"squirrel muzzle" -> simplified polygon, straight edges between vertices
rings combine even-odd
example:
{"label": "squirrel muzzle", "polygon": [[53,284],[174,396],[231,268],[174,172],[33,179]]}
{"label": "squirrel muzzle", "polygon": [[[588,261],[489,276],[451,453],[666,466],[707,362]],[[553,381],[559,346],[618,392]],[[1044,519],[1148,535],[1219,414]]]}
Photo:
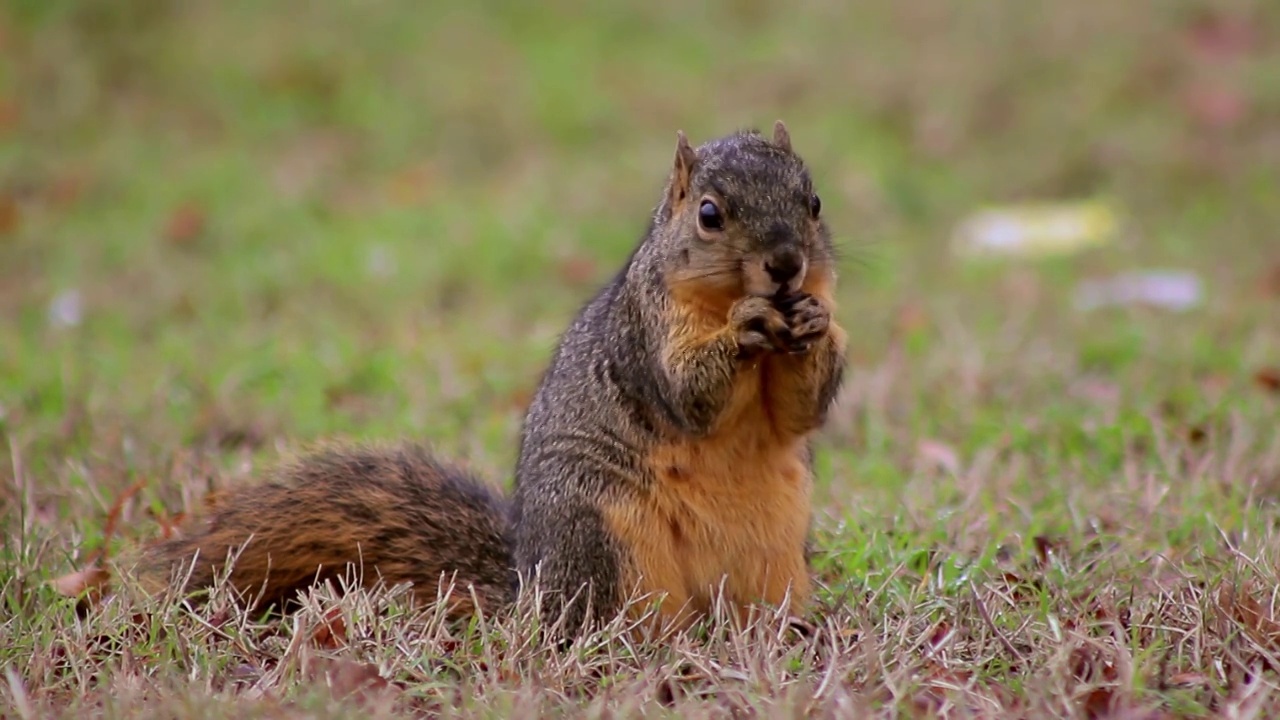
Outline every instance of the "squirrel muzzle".
{"label": "squirrel muzzle", "polygon": [[746,259],[743,267],[744,286],[747,295],[763,297],[780,297],[798,292],[805,279],[809,264],[808,259],[795,245],[787,245]]}

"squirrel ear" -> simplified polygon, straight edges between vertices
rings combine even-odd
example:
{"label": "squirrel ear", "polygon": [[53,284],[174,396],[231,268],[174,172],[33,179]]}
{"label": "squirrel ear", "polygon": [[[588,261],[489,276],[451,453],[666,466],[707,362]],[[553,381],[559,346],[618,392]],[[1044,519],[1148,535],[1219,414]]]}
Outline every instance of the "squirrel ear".
{"label": "squirrel ear", "polygon": [[677,201],[683,200],[689,192],[691,176],[697,161],[697,155],[682,130],[677,130],[677,144],[672,182],[672,200]]}
{"label": "squirrel ear", "polygon": [[792,152],[791,139],[788,130],[782,120],[779,119],[775,122],[773,130],[773,144],[788,152]]}

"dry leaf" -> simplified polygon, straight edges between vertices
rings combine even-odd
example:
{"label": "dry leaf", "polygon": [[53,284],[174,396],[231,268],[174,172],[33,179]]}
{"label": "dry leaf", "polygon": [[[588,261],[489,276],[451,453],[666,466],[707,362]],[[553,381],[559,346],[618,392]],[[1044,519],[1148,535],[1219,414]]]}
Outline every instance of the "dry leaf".
{"label": "dry leaf", "polygon": [[389,697],[393,685],[382,676],[377,666],[371,663],[362,663],[346,659],[315,659],[313,663],[313,670],[323,674],[323,678],[332,695],[336,700],[353,696],[363,702]]}
{"label": "dry leaf", "polygon": [[1209,678],[1201,673],[1189,672],[1183,672],[1171,676],[1167,681],[1167,685],[1178,687],[1187,687],[1206,686],[1210,684]]}
{"label": "dry leaf", "polygon": [[503,404],[515,411],[524,412],[529,406],[532,401],[534,393],[533,388],[527,387],[523,387],[508,393],[505,398]]}
{"label": "dry leaf", "polygon": [[11,98],[0,99],[0,133],[7,133],[17,128],[21,119],[21,109],[18,103]]}
{"label": "dry leaf", "polygon": [[181,536],[181,525],[186,516],[185,512],[179,512],[171,516],[162,511],[158,511],[148,508],[147,514],[160,525],[160,540],[167,540]]}
{"label": "dry leaf", "polygon": [[0,236],[15,234],[19,227],[21,218],[21,212],[17,199],[9,192],[0,192]]}
{"label": "dry leaf", "polygon": [[183,246],[189,245],[204,233],[207,222],[206,214],[202,208],[193,202],[189,202],[180,206],[171,214],[166,223],[164,234],[165,239],[174,245]]}
{"label": "dry leaf", "polygon": [[50,185],[48,189],[48,195],[50,202],[59,207],[65,208],[74,205],[83,195],[90,183],[89,176],[83,172],[71,172],[56,178]]}
{"label": "dry leaf", "polygon": [[1193,445],[1198,445],[1204,443],[1208,437],[1208,431],[1203,424],[1200,424],[1191,426],[1186,429],[1186,438],[1188,442]]}
{"label": "dry leaf", "polygon": [[1249,587],[1240,588],[1230,584],[1225,584],[1218,590],[1218,605],[1222,612],[1239,623],[1256,642],[1270,649],[1280,646],[1280,624],[1265,611],[1259,600],[1252,595]]}
{"label": "dry leaf", "polygon": [[1045,536],[1034,536],[1033,541],[1039,566],[1043,567],[1049,564],[1053,556],[1062,543],[1051,539]]}
{"label": "dry leaf", "polygon": [[1247,54],[1256,46],[1258,36],[1254,26],[1247,17],[1219,12],[1204,12],[1192,22],[1188,30],[1187,38],[1193,51],[1206,61],[1215,62],[1226,62]]}
{"label": "dry leaf", "polygon": [[657,702],[664,707],[670,708],[674,706],[678,695],[678,686],[670,679],[663,679],[657,684],[656,693]]}
{"label": "dry leaf", "polygon": [[1248,101],[1244,94],[1238,90],[1221,85],[1202,83],[1188,89],[1184,97],[1184,104],[1191,119],[1200,125],[1212,130],[1226,130],[1239,124],[1248,112]]}
{"label": "dry leaf", "polygon": [[263,676],[263,670],[256,665],[248,663],[242,663],[232,667],[229,674],[233,682],[240,685],[250,685],[257,682]]}
{"label": "dry leaf", "polygon": [[415,205],[427,201],[437,183],[437,171],[430,162],[424,163],[404,169],[393,176],[389,183],[388,194],[392,201],[399,205]]}
{"label": "dry leaf", "polygon": [[228,608],[224,607],[219,609],[208,617],[206,621],[210,627],[217,629],[223,627],[232,618],[232,611]]}
{"label": "dry leaf", "polygon": [[1093,719],[1105,718],[1110,717],[1117,706],[1117,700],[1114,690],[1110,688],[1099,688],[1090,692],[1083,703],[1083,707],[1086,717]]}
{"label": "dry leaf", "polygon": [[558,276],[567,283],[579,286],[591,283],[595,281],[597,274],[596,264],[586,257],[574,256],[562,260],[557,267]]}
{"label": "dry leaf", "polygon": [[320,624],[314,632],[312,638],[314,643],[319,647],[329,649],[336,649],[346,644],[347,638],[345,622],[340,608],[331,608],[325,615]]}
{"label": "dry leaf", "polygon": [[1257,385],[1268,392],[1275,393],[1280,393],[1280,368],[1276,367],[1269,367],[1261,369],[1255,373],[1254,380]]}
{"label": "dry leaf", "polygon": [[787,626],[802,638],[808,639],[814,637],[818,631],[818,627],[812,623],[799,617],[792,616],[787,619]]}
{"label": "dry leaf", "polygon": [[914,302],[909,302],[898,309],[895,316],[894,329],[895,337],[900,338],[926,329],[930,322],[928,314],[922,304]]}
{"label": "dry leaf", "polygon": [[52,585],[58,593],[66,597],[79,598],[84,597],[89,599],[90,604],[97,601],[108,586],[109,578],[109,573],[96,564],[90,564],[82,569],[62,576],[52,581]]}
{"label": "dry leaf", "polygon": [[944,643],[952,635],[952,627],[947,621],[943,620],[937,623],[929,634],[928,645],[931,649],[935,649]]}
{"label": "dry leaf", "polygon": [[1069,659],[1071,673],[1075,679],[1081,682],[1113,682],[1118,679],[1119,671],[1113,662],[1096,646],[1082,643],[1072,650]]}
{"label": "dry leaf", "polygon": [[1263,277],[1261,281],[1261,287],[1263,294],[1272,297],[1280,297],[1280,263],[1275,263]]}
{"label": "dry leaf", "polygon": [[100,561],[106,561],[108,543],[114,534],[125,503],[144,487],[146,481],[138,480],[116,499],[108,514],[104,526],[102,544],[96,559]]}
{"label": "dry leaf", "polygon": [[145,481],[137,481],[116,499],[105,520],[101,544],[95,552],[90,553],[83,569],[57,578],[52,583],[57,592],[65,596],[78,598],[77,611],[82,614],[99,601],[109,588],[110,573],[102,567],[109,557],[109,543],[115,532],[124,504],[144,486]]}

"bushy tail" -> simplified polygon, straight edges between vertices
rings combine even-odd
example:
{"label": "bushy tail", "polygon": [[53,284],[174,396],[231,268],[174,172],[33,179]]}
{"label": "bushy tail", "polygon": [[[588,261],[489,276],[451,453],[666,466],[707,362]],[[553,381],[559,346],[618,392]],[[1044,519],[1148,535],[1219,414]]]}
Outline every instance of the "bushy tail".
{"label": "bushy tail", "polygon": [[234,491],[216,503],[207,521],[147,550],[140,564],[144,579],[153,585],[173,578],[175,569],[190,570],[187,590],[207,589],[225,568],[230,552],[239,551],[228,577],[234,588],[261,607],[284,602],[316,581],[344,575],[353,564],[366,587],[380,579],[391,585],[409,581],[421,602],[435,601],[441,582],[455,584],[451,597],[455,615],[472,612],[472,589],[486,613],[514,598],[516,584],[507,501],[495,490],[461,470],[441,464],[424,447],[405,445],[389,448],[363,447],[326,449],[281,468],[275,481]]}

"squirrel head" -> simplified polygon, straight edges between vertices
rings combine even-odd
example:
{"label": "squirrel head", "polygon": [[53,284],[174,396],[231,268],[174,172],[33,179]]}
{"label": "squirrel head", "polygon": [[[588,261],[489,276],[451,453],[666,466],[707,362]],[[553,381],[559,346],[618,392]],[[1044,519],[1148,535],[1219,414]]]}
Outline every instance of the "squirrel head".
{"label": "squirrel head", "polygon": [[832,242],[822,215],[821,200],[815,189],[807,166],[793,150],[786,126],[778,120],[770,140],[755,131],[745,131],[715,140],[693,149],[682,131],[678,132],[674,165],[658,215],[656,227],[666,261],[666,278],[671,288],[697,288],[699,294],[718,296],[729,302],[745,296],[775,297],[795,293],[820,276],[825,278],[831,271]]}

